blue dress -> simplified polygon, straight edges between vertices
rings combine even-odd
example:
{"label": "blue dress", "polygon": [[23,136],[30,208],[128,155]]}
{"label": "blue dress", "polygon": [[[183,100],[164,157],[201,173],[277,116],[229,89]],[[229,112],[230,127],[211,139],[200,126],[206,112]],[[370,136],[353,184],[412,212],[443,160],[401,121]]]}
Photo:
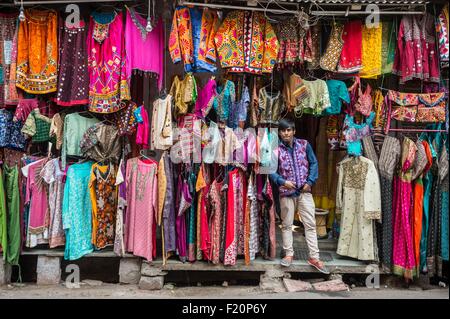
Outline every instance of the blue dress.
{"label": "blue dress", "polygon": [[93,251],[93,246],[91,242],[92,234],[92,209],[89,188],[89,180],[93,163],[91,162],[72,164],[67,171],[66,183],[64,190],[63,204],[62,213],[63,225],[66,235],[66,242],[64,258],[68,260],[75,260]]}

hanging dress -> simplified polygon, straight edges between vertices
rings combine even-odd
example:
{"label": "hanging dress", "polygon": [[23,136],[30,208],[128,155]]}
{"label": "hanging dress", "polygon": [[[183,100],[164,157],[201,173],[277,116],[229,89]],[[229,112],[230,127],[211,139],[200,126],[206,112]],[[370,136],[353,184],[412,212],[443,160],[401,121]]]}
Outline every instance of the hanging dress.
{"label": "hanging dress", "polygon": [[48,200],[44,182],[40,174],[41,171],[47,160],[45,157],[22,168],[23,175],[27,178],[26,191],[26,197],[25,202],[29,204],[29,214],[27,224],[27,232],[26,247],[32,248],[40,244],[48,244],[48,229],[49,225],[48,206]]}
{"label": "hanging dress", "polygon": [[402,276],[407,279],[411,279],[418,274],[415,264],[414,255],[412,227],[411,223],[412,219],[412,166],[415,160],[417,148],[413,141],[405,137],[402,144],[402,148],[401,167],[398,175],[395,179],[394,184],[394,218],[393,257],[393,268],[392,272],[397,275]]}
{"label": "hanging dress", "polygon": [[57,29],[58,19],[56,11],[52,10],[45,11],[41,11],[33,9],[29,9],[25,11],[25,21],[20,22],[18,34],[18,43],[16,81],[16,86],[28,93],[35,94],[45,94],[57,91],[58,44],[57,41]]}
{"label": "hanging dress", "polygon": [[373,162],[365,157],[359,157],[349,158],[345,159],[338,164],[339,175],[338,180],[338,188],[336,196],[336,212],[342,214],[341,221],[341,229],[339,237],[337,252],[340,255],[370,261],[376,260],[376,245],[373,232],[374,228],[373,224],[375,220],[379,220],[381,216],[381,197],[378,173]]}
{"label": "hanging dress", "polygon": [[[158,88],[162,88],[164,68],[163,64],[164,62],[164,32],[162,20],[157,21],[155,26],[153,23],[153,29],[150,33],[146,29],[147,21],[142,17],[132,8],[127,8],[126,13],[125,38],[126,60],[126,66],[127,78],[130,80],[133,70],[139,70],[145,72],[150,72],[156,74],[157,78]],[[145,52],[150,52],[153,54],[142,54]]]}
{"label": "hanging dress", "polygon": [[212,263],[217,265],[220,261],[220,239],[221,241],[220,231],[221,225],[223,221],[223,203],[221,195],[221,189],[223,185],[223,182],[219,182],[216,178],[211,185],[209,192],[209,198],[211,205],[211,221],[210,225],[211,243],[211,249],[210,254]]}
{"label": "hanging dress", "polygon": [[370,27],[364,25],[362,29],[362,55],[361,60],[362,68],[360,72],[360,78],[375,78],[381,74],[382,64],[382,41],[383,23],[381,22],[375,27]]}
{"label": "hanging dress", "polygon": [[323,70],[335,72],[336,71],[340,58],[344,43],[343,42],[342,37],[344,28],[344,24],[337,24],[336,22],[333,26],[331,33],[325,52],[322,56],[320,60],[320,66]]}
{"label": "hanging dress", "polygon": [[148,261],[152,261],[156,254],[156,241],[157,183],[157,163],[152,160],[142,160],[139,158],[132,158],[127,161],[126,175],[127,199],[126,250],[133,253],[136,256],[144,257]]}
{"label": "hanging dress", "polygon": [[63,227],[66,233],[66,241],[64,257],[67,260],[76,260],[93,251],[92,238],[92,208],[91,199],[89,195],[89,183],[93,162],[85,162],[71,165],[68,169],[66,177],[66,183],[64,189],[62,214],[63,218]]}
{"label": "hanging dress", "polygon": [[431,154],[427,153],[423,144],[420,139],[416,144],[418,150],[416,154],[418,159],[414,162],[412,179],[413,181],[413,220],[412,224],[413,228],[413,235],[414,253],[416,265],[417,269],[419,269],[420,261],[420,242],[422,231],[423,205],[423,196],[424,192],[423,183],[423,177],[424,173],[428,170],[427,165]]}
{"label": "hanging dress", "polygon": [[87,39],[88,27],[82,19],[79,26],[68,27],[67,25],[61,26],[60,62],[58,76],[58,87],[56,99],[56,104],[63,106],[84,105],[89,103],[89,84]]}
{"label": "hanging dress", "polygon": [[401,146],[398,139],[390,136],[386,136],[383,143],[378,163],[380,178],[382,205],[382,222],[381,226],[377,223],[378,229],[379,257],[382,264],[390,270],[392,266],[392,254],[393,232],[393,196],[392,196],[394,172],[400,158],[401,152]]}
{"label": "hanging dress", "polygon": [[90,195],[92,204],[92,243],[96,249],[102,249],[108,246],[114,245],[117,204],[116,174],[117,170],[113,164],[107,165],[93,164],[89,184]]}
{"label": "hanging dress", "polygon": [[[10,104],[17,104],[17,92],[15,89],[15,84],[10,79],[13,72],[15,75],[16,59],[13,60],[13,45],[15,45],[17,41],[17,35],[18,17],[17,13],[5,13],[1,12],[0,15],[0,107]],[[10,94],[10,89],[13,89],[15,94]]]}
{"label": "hanging dress", "polygon": [[50,214],[49,235],[49,247],[52,248],[65,245],[65,237],[62,219],[62,210],[65,179],[65,173],[61,170],[59,158],[50,160],[46,163],[41,172],[41,176],[48,185],[48,198]]}
{"label": "hanging dress", "polygon": [[123,100],[130,100],[129,80],[126,74],[126,60],[125,51],[122,13],[103,13],[93,12],[90,18],[90,22],[88,40],[88,69],[90,81],[89,98],[89,111],[97,113],[112,113],[118,111],[126,105],[119,103]]}
{"label": "hanging dress", "polygon": [[342,73],[353,73],[358,72],[361,68],[362,46],[362,24],[360,20],[354,20],[347,22],[344,26],[343,33],[342,37],[343,45],[338,66],[337,68],[337,72]]}
{"label": "hanging dress", "polygon": [[19,170],[17,165],[10,167],[5,163],[4,166],[4,179],[5,187],[6,211],[3,213],[6,215],[7,225],[7,238],[6,261],[12,265],[19,265],[19,258],[21,250],[20,210],[19,178]]}

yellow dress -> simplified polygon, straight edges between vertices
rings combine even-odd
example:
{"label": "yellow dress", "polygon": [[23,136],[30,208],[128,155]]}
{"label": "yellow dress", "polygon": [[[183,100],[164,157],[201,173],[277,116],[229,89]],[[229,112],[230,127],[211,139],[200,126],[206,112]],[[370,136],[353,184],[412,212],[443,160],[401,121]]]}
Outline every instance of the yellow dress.
{"label": "yellow dress", "polygon": [[25,21],[20,22],[18,34],[17,69],[16,76],[16,86],[28,93],[37,94],[44,94],[57,91],[57,68],[58,56],[57,33],[57,13],[53,10],[42,11],[30,9],[25,11]]}
{"label": "yellow dress", "polygon": [[373,28],[369,28],[364,25],[362,31],[362,69],[360,73],[361,78],[375,78],[381,74],[382,62],[382,30],[383,30],[381,21],[378,26]]}

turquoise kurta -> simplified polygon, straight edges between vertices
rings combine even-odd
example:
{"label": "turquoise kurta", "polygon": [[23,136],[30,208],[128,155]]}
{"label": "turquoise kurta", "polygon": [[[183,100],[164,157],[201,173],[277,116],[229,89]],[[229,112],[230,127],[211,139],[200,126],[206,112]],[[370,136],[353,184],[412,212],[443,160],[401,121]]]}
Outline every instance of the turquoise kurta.
{"label": "turquoise kurta", "polygon": [[64,191],[62,217],[63,221],[63,225],[66,235],[66,242],[64,259],[75,260],[93,251],[93,246],[91,242],[92,234],[92,209],[90,195],[88,186],[93,162],[86,162],[74,164],[70,166],[67,172],[66,182]]}

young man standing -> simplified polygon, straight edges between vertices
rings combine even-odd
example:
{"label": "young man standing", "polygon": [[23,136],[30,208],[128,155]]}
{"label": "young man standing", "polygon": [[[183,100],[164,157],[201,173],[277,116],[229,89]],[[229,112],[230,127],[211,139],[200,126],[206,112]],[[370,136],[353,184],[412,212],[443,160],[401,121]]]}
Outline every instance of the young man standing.
{"label": "young man standing", "polygon": [[291,265],[294,256],[292,227],[295,213],[299,213],[305,230],[305,236],[309,252],[308,264],[314,267],[321,272],[327,274],[329,273],[324,264],[319,258],[319,251],[316,231],[315,212],[315,206],[311,190],[318,177],[318,165],[316,157],[310,144],[305,140],[295,138],[295,124],[290,120],[284,119],[279,122],[279,133],[281,141],[277,149],[278,155],[278,168],[277,172],[270,175],[271,179],[279,186],[281,215],[282,223],[282,234],[283,248],[285,252],[285,256],[281,261],[281,265],[288,267]]}

